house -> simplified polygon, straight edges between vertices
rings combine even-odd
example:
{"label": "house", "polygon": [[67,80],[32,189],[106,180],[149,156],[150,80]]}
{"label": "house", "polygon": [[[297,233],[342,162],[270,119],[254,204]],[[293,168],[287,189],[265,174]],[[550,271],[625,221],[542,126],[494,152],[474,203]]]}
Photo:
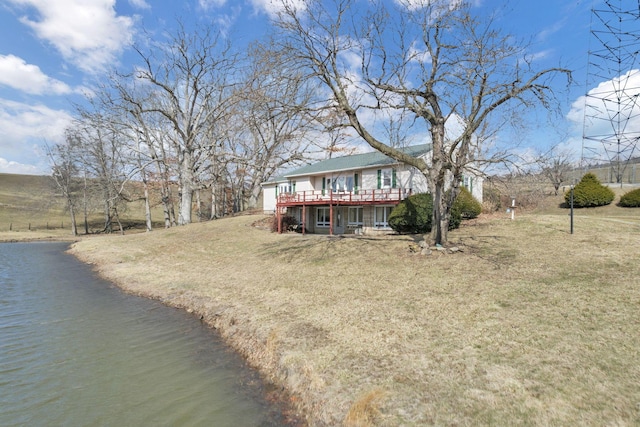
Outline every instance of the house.
{"label": "house", "polygon": [[[425,178],[418,170],[376,151],[368,153],[345,156],[325,160],[299,168],[263,184],[263,206],[265,213],[274,213],[279,216],[287,215],[295,218],[303,232],[322,234],[371,234],[391,231],[387,221],[392,209],[401,201],[410,195],[429,191]],[[465,175],[462,183],[480,202],[482,199],[482,177],[470,173]],[[407,147],[402,150],[412,156],[423,156],[428,163],[430,157],[431,143]]]}

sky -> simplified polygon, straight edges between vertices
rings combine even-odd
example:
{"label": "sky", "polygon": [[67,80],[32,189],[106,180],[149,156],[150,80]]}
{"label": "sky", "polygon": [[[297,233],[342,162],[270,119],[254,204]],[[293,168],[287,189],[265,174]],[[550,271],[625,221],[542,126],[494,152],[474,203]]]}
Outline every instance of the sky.
{"label": "sky", "polygon": [[[64,130],[73,115],[73,104],[82,101],[82,96],[111,69],[131,69],[135,57],[130,46],[143,38],[174,27],[179,17],[188,29],[190,25],[209,23],[225,30],[234,44],[241,46],[266,34],[280,0],[39,0],[0,0],[0,173],[47,174],[49,169],[44,147],[64,141]],[[557,82],[561,91],[562,110],[552,131],[541,125],[528,130],[522,137],[526,146],[544,149],[552,144],[563,143],[574,148],[581,144],[583,97],[587,91],[586,76],[589,46],[592,39],[590,32],[591,9],[600,0],[511,0],[507,1],[475,0],[474,7],[485,11],[498,7],[503,7],[502,27],[525,40],[531,40],[530,55],[543,67],[563,65],[574,72],[574,83],[567,92],[563,80]]]}

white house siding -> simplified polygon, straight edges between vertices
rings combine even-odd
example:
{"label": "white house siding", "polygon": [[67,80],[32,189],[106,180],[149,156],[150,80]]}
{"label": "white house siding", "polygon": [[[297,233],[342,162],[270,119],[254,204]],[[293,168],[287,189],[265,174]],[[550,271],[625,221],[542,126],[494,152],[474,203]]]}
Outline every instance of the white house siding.
{"label": "white house siding", "polygon": [[295,192],[310,191],[314,189],[314,188],[311,182],[311,178],[309,177],[302,177],[298,178],[293,178],[291,182],[295,182]]}
{"label": "white house siding", "polygon": [[263,194],[263,212],[266,214],[271,214],[275,212],[276,206],[276,183],[265,183],[262,188]]}

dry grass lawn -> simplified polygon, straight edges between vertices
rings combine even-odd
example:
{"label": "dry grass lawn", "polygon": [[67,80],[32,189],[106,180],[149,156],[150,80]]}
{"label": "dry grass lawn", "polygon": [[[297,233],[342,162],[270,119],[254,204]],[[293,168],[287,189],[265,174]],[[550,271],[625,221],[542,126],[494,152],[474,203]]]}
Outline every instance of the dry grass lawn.
{"label": "dry grass lawn", "polygon": [[152,297],[192,310],[208,322],[271,381],[289,390],[292,402],[311,426],[354,425],[533,425],[640,425],[640,214],[631,210],[622,219],[587,215],[576,217],[575,234],[569,235],[567,210],[559,214],[518,215],[514,222],[503,216],[467,225],[451,234],[451,241],[463,249],[462,253],[421,256],[408,250],[415,243],[411,236],[363,237],[334,237],[292,234],[279,235],[250,225],[259,218],[244,216],[144,234],[87,238],[73,245],[72,252],[130,292]]}

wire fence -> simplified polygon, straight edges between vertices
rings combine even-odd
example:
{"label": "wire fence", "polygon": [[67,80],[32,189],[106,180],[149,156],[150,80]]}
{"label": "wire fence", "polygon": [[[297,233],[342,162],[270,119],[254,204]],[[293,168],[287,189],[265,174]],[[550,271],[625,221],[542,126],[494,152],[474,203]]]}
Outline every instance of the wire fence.
{"label": "wire fence", "polygon": [[55,230],[64,229],[69,227],[69,224],[63,221],[29,222],[19,221],[0,224],[0,231],[32,231]]}

